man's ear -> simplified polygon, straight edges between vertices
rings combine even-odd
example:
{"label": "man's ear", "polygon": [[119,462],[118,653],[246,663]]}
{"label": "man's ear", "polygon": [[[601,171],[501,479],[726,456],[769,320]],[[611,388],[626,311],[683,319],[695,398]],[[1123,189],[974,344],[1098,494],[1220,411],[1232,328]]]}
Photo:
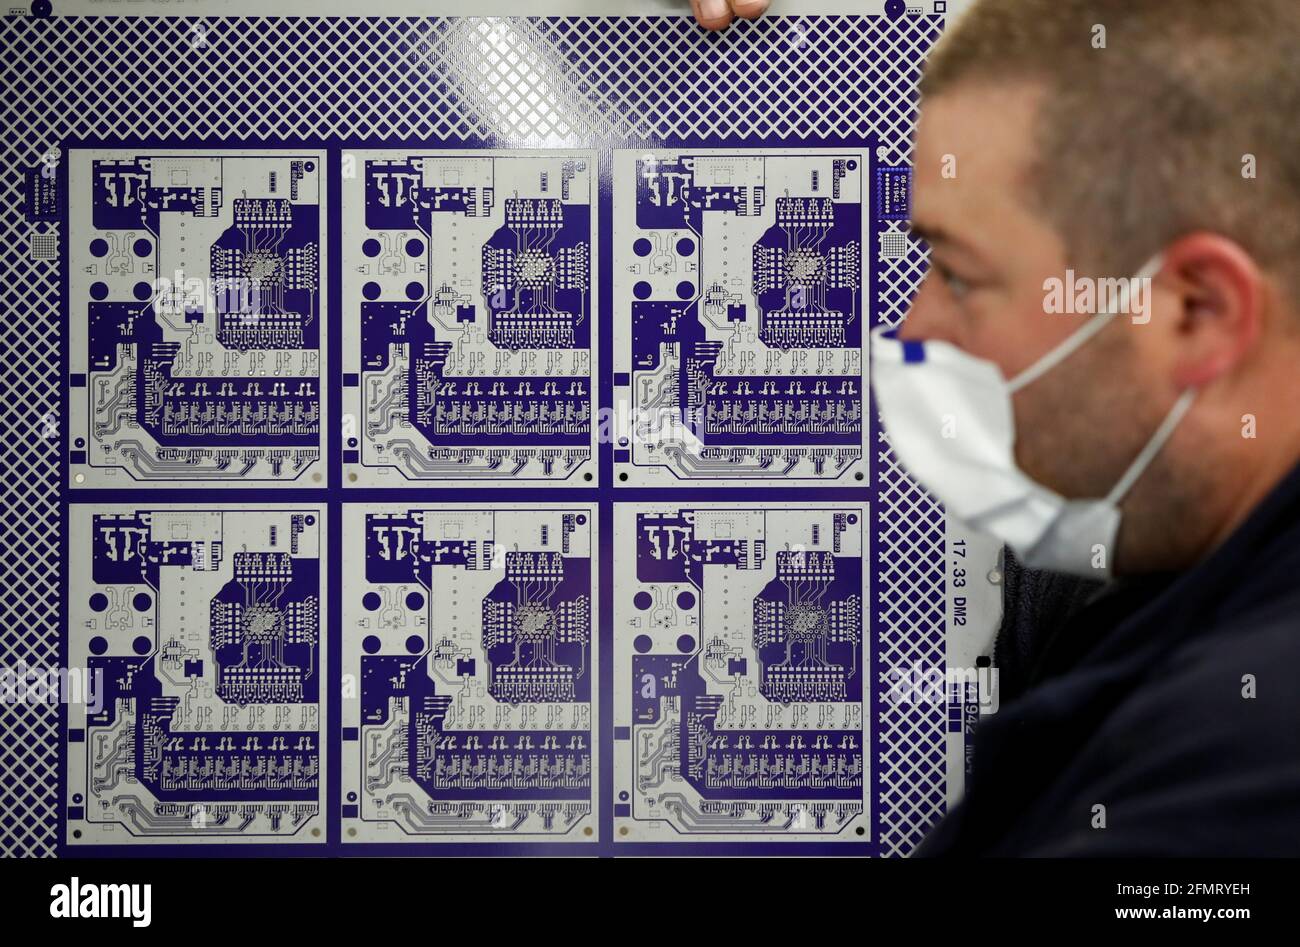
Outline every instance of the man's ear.
{"label": "man's ear", "polygon": [[1175,294],[1173,321],[1167,328],[1176,348],[1172,356],[1175,383],[1179,388],[1202,387],[1232,371],[1254,349],[1263,331],[1263,313],[1266,297],[1265,276],[1250,254],[1233,241],[1216,233],[1196,232],[1180,238],[1163,251],[1162,288]]}

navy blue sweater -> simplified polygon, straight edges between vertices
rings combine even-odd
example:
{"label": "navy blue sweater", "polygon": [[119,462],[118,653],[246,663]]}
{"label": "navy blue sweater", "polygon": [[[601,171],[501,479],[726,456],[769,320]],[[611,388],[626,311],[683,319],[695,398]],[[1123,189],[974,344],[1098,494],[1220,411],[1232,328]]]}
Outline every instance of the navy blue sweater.
{"label": "navy blue sweater", "polygon": [[[981,719],[975,738],[967,795],[925,840],[916,855],[1072,856],[1300,856],[1300,471],[1298,467],[1217,551],[1186,573],[1110,583],[1097,589],[1056,591],[1057,610],[1036,595],[1009,602],[998,651],[1015,671],[1009,682],[1022,692],[1002,699],[999,713]],[[1025,624],[1035,625],[1031,643],[1023,641]]]}

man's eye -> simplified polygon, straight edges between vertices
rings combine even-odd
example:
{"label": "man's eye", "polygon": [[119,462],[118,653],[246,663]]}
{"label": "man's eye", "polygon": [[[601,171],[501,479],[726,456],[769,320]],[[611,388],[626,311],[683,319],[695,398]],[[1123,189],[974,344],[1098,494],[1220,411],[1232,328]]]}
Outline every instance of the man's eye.
{"label": "man's eye", "polygon": [[938,269],[950,293],[956,298],[962,298],[969,292],[970,288],[969,284],[951,271],[941,265]]}

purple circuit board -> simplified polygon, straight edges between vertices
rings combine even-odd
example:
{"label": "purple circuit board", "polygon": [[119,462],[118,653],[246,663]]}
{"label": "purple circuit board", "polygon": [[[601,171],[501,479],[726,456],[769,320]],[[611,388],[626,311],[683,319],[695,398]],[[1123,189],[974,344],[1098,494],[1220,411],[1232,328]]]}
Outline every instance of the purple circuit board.
{"label": "purple circuit board", "polygon": [[344,397],[346,417],[344,461],[348,486],[400,486],[434,481],[486,486],[591,485],[595,467],[595,309],[596,161],[594,152],[438,151],[422,152],[348,152],[343,159],[354,175],[344,180]]}
{"label": "purple circuit board", "polygon": [[85,669],[83,700],[70,705],[67,742],[69,844],[256,842],[322,842],[328,658],[324,640],[326,601],[321,539],[325,514],[319,507],[221,509],[167,505],[147,507],[76,507],[70,524],[72,585],[68,597],[70,666]]}
{"label": "purple circuit board", "polygon": [[157,485],[311,486],[322,484],[325,340],[324,152],[207,150],[203,149],[141,151],[74,149],[69,158],[69,314],[71,374],[72,484],[78,487],[123,487]]}
{"label": "purple circuit board", "polygon": [[592,546],[596,523],[595,507],[514,505],[510,509],[458,506],[419,507],[348,505],[344,525],[345,542],[365,558],[344,578],[344,676],[356,684],[343,701],[344,841],[374,842],[435,841],[594,841],[596,830],[596,586]]}

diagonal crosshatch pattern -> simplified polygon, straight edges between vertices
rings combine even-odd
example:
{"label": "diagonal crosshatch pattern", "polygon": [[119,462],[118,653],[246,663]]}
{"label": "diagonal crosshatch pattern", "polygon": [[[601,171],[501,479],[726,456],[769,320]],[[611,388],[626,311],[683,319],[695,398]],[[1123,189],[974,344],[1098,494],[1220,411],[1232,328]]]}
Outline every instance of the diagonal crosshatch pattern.
{"label": "diagonal crosshatch pattern", "polygon": [[[431,141],[444,137],[496,137],[509,147],[572,145],[607,138],[734,136],[797,138],[876,136],[886,165],[905,162],[920,64],[942,28],[941,16],[771,17],[706,38],[685,18],[389,18],[5,17],[0,22],[3,128],[1,290],[7,317],[0,326],[1,396],[8,407],[8,448],[0,457],[3,491],[0,551],[7,581],[0,597],[0,666],[54,666],[59,656],[59,486],[58,427],[60,364],[58,262],[49,254],[55,228],[26,221],[23,198],[25,173],[69,137],[101,139],[150,137],[219,139],[342,138]],[[878,490],[886,531],[874,539],[895,565],[874,576],[877,598],[875,666],[943,665],[943,514],[898,469],[882,442]],[[944,808],[943,708],[884,708],[874,762],[881,774],[876,828],[881,854],[906,855]],[[51,706],[4,703],[0,713],[0,855],[52,856],[58,839],[57,713]],[[881,264],[877,293],[882,322],[898,321],[925,265],[916,249]]]}

